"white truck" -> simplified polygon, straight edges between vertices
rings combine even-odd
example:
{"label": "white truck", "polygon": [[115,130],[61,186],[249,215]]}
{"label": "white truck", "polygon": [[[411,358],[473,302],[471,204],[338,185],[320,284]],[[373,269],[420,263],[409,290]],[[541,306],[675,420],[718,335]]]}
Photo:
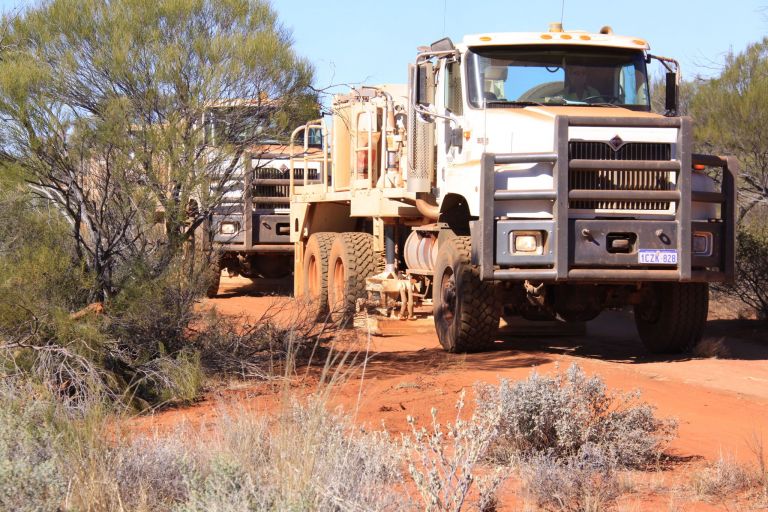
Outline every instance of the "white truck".
{"label": "white truck", "polygon": [[[640,338],[651,352],[687,351],[700,338],[708,311],[708,282],[732,280],[734,264],[734,219],[736,162],[733,158],[692,154],[691,119],[677,116],[678,67],[674,60],[651,55],[645,40],[615,35],[608,26],[595,33],[564,31],[557,24],[544,32],[467,35],[459,45],[446,38],[419,50],[407,84],[359,88],[333,99],[332,134],[322,119],[296,130],[322,129],[324,148],[315,158],[301,160],[321,163],[320,181],[312,184],[306,175],[290,176],[290,238],[294,245],[295,294],[309,296],[322,314],[348,319],[363,300],[373,301],[382,313],[401,318],[412,316],[414,307],[431,303],[440,344],[449,352],[481,351],[494,344],[501,316],[520,315],[529,319],[591,320],[604,309],[632,305]],[[651,113],[647,65],[656,58],[666,67],[666,116]]]}
{"label": "white truck", "polygon": [[[211,298],[218,294],[221,271],[225,268],[230,275],[239,275],[252,279],[281,279],[292,275],[294,246],[289,240],[289,172],[305,174],[310,183],[318,182],[321,164],[315,161],[308,164],[306,173],[298,167],[290,171],[290,155],[286,144],[260,135],[269,124],[273,110],[270,105],[277,102],[240,100],[221,102],[208,109],[204,120],[206,143],[210,147],[211,161],[208,172],[208,194],[215,204],[204,230],[215,254],[215,262],[212,278],[206,293]],[[300,154],[318,154],[322,146],[319,131],[315,130],[307,137],[307,146]],[[219,150],[222,146],[241,145],[250,140],[259,140],[259,144],[246,144],[242,152]]]}

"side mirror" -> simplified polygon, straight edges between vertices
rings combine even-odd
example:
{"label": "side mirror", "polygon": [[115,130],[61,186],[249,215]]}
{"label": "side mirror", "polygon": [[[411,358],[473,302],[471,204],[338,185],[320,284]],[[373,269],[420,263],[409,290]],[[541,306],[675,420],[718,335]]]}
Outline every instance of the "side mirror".
{"label": "side mirror", "polygon": [[421,106],[427,107],[434,103],[435,84],[434,79],[434,65],[430,62],[426,62],[419,64],[416,68],[416,103]]}
{"label": "side mirror", "polygon": [[666,72],[666,85],[665,110],[672,115],[676,115],[678,110],[679,98],[679,90],[677,82],[677,73],[673,72]]}

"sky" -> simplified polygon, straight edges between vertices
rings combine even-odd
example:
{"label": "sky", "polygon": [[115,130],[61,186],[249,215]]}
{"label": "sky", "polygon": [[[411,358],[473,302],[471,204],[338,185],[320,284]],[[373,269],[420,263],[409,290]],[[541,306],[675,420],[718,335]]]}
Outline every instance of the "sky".
{"label": "sky", "polygon": [[[750,43],[760,40],[768,30],[768,0],[637,0],[630,2],[623,0],[487,0],[390,0],[379,2],[372,0],[272,0],[272,4],[284,25],[292,31],[297,53],[313,62],[316,72],[315,86],[323,89],[335,84],[357,84],[405,83],[407,64],[414,59],[417,47],[447,36],[458,42],[466,34],[489,32],[544,31],[550,22],[558,22],[562,18],[565,29],[581,29],[596,33],[602,25],[610,25],[616,34],[638,37],[649,41],[652,53],[678,59],[681,63],[684,78],[716,75],[728,51],[741,52]],[[0,10],[7,12],[31,4],[20,0],[0,0]]]}
{"label": "sky", "polygon": [[390,0],[382,2],[359,0],[308,1],[304,0],[272,0],[273,5],[285,25],[292,29],[297,52],[311,60],[316,67],[316,85],[321,88],[336,83],[402,83],[406,81],[407,64],[414,59],[417,46],[427,45],[446,35],[459,42],[466,33],[546,31],[550,22],[559,22],[562,14],[565,29],[581,29],[596,33],[603,25],[610,25],[616,34],[638,37],[649,41],[652,53],[679,59],[684,78],[696,75],[711,76],[717,74],[728,51],[739,52],[768,33],[768,0],[639,0],[633,1],[565,0],[564,7],[561,0]]}

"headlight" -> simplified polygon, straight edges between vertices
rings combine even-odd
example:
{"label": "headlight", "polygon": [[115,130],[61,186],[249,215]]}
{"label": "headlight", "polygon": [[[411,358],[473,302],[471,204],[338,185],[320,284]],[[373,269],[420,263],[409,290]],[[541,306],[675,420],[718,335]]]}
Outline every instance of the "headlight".
{"label": "headlight", "polygon": [[542,232],[538,231],[513,231],[511,234],[511,244],[512,252],[515,253],[531,255],[539,255],[543,254]]}
{"label": "headlight", "polygon": [[711,256],[713,248],[712,237],[712,232],[696,232],[693,234],[692,247],[692,251],[694,255],[701,256]]}
{"label": "headlight", "polygon": [[235,234],[239,229],[239,224],[232,222],[222,222],[220,225],[220,233],[224,234],[229,235]]}

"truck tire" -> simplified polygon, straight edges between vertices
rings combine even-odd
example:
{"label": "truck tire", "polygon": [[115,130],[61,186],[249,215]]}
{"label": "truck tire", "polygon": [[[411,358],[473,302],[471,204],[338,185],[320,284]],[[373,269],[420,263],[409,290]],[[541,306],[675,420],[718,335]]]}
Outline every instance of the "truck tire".
{"label": "truck tire", "polygon": [[471,238],[463,235],[448,239],[440,245],[435,268],[435,281],[433,291],[434,317],[438,339],[445,350],[452,353],[461,352],[476,352],[488,349],[493,345],[497,334],[502,308],[496,285],[491,282],[483,282],[476,267],[470,263]]}
{"label": "truck tire", "polygon": [[708,283],[653,283],[639,304],[634,306],[635,321],[641,340],[648,350],[653,353],[681,353],[691,350],[701,338],[708,311]]}
{"label": "truck tire", "polygon": [[303,263],[302,288],[304,296],[311,302],[312,314],[316,316],[316,320],[325,320],[328,313],[328,259],[331,246],[337,235],[336,233],[321,232],[310,235],[304,254]]}
{"label": "truck tire", "polygon": [[356,232],[345,232],[336,237],[331,248],[328,266],[328,302],[334,321],[345,322],[354,317],[357,299],[366,297],[366,278],[374,275],[377,266],[373,243],[373,237],[370,233]]}
{"label": "truck tire", "polygon": [[221,274],[223,269],[220,262],[216,261],[211,263],[210,270],[210,276],[208,276],[207,286],[206,291],[206,297],[211,298],[217,297],[220,286]]}

